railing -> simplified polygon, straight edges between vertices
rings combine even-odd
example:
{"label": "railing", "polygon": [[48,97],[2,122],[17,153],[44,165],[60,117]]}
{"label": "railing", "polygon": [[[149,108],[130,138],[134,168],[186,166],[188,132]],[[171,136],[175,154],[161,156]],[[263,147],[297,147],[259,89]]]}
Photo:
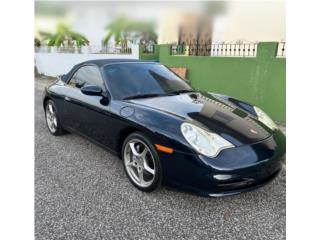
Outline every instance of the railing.
{"label": "railing", "polygon": [[171,53],[171,55],[180,55],[189,56],[190,54],[190,53],[189,49],[191,45],[179,44],[181,45],[171,45],[170,51]]}
{"label": "railing", "polygon": [[279,42],[278,44],[277,53],[277,57],[286,57],[286,42]]}
{"label": "railing", "polygon": [[57,47],[59,48],[55,48],[55,52],[60,53],[80,53],[81,49],[82,48],[72,47]]}
{"label": "railing", "polygon": [[224,56],[243,57],[254,57],[256,56],[257,48],[257,43],[229,43],[231,44],[225,43],[227,44],[213,44],[212,52],[211,56]]}
{"label": "railing", "polygon": [[77,47],[52,47],[44,46],[37,48],[35,48],[35,52],[42,53],[75,53],[80,54],[78,53],[89,54],[129,54],[133,53],[131,47],[123,45],[114,45],[112,46],[83,46],[79,48]]}
{"label": "railing", "polygon": [[123,45],[117,45],[115,46],[108,46],[103,48],[101,53],[112,54],[131,54],[132,52],[132,51],[131,47],[130,47]]}
{"label": "railing", "polygon": [[143,53],[150,54],[156,53],[155,52],[155,44],[144,44],[143,47]]}
{"label": "railing", "polygon": [[230,57],[255,57],[257,50],[257,43],[246,43],[238,42],[236,43],[215,43],[203,45],[199,44],[192,44],[184,45],[186,44],[176,45],[171,45],[171,55],[197,56]]}
{"label": "railing", "polygon": [[34,49],[36,53],[46,53],[51,52],[51,47],[46,46],[43,46],[39,47],[35,47]]}

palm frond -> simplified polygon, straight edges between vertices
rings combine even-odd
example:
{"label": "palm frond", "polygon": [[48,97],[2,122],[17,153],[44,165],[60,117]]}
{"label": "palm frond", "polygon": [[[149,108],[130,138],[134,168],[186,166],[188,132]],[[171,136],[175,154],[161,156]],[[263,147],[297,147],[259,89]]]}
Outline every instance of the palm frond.
{"label": "palm frond", "polygon": [[72,47],[74,45],[74,41],[78,47],[84,46],[85,45],[89,45],[89,40],[83,35],[82,34],[71,31],[69,27],[63,24],[58,24],[56,28],[56,33],[52,34],[53,33],[44,32],[40,32],[40,35],[43,36],[43,40],[48,40],[48,46],[62,46],[64,43],[64,41],[67,41],[68,46]]}
{"label": "palm frond", "polygon": [[158,37],[154,30],[154,23],[152,22],[136,21],[132,21],[124,17],[118,17],[115,21],[109,24],[104,28],[108,31],[107,36],[103,39],[104,45],[108,43],[112,37],[117,44],[121,43],[126,44],[129,42],[138,42],[136,41],[145,42],[152,42],[156,43]]}

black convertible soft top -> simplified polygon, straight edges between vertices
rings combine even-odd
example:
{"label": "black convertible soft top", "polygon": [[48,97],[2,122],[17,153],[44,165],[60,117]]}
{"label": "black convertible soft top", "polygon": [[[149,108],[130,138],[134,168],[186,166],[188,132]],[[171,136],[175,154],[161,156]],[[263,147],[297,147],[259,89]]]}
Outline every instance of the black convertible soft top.
{"label": "black convertible soft top", "polygon": [[150,62],[148,61],[144,61],[132,59],[99,59],[95,60],[90,60],[80,63],[76,65],[67,73],[59,76],[62,81],[64,82],[68,82],[68,81],[72,76],[76,70],[78,70],[81,66],[88,65],[95,65],[100,68],[100,67],[105,65],[108,64],[116,63],[135,62]]}

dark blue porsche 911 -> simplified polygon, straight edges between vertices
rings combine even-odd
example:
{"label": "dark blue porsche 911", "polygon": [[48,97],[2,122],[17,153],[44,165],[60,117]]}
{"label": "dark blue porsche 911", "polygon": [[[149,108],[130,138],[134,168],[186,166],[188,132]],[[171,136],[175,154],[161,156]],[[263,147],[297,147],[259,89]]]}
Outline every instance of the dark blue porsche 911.
{"label": "dark blue porsche 911", "polygon": [[46,121],[49,131],[54,135],[60,135],[67,132],[77,133],[121,157],[126,174],[134,186],[143,191],[150,192],[162,185],[172,186],[206,196],[220,196],[234,194],[254,189],[272,180],[282,168],[281,158],[285,153],[285,137],[272,120],[260,109],[247,103],[228,96],[196,91],[166,67],[158,63],[119,59],[86,61],[73,67],[69,73],[61,76],[52,84],[46,88],[43,99]]}

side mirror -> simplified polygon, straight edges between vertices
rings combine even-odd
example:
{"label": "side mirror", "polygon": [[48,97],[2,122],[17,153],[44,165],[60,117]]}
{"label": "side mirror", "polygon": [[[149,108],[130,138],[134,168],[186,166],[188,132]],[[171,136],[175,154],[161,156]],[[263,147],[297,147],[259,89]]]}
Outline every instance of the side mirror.
{"label": "side mirror", "polygon": [[103,92],[101,87],[94,85],[89,85],[85,86],[81,88],[81,92],[86,95],[95,96],[102,96]]}

